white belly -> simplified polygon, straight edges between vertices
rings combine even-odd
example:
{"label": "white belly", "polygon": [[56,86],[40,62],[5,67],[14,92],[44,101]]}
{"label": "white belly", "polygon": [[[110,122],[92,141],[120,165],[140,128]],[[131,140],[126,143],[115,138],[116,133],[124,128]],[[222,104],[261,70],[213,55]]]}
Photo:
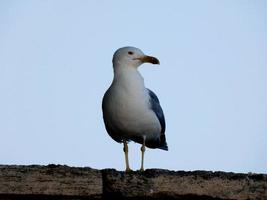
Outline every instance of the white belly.
{"label": "white belly", "polygon": [[138,81],[137,79],[133,84],[130,83],[131,79],[127,78],[127,83],[123,84],[122,80],[120,80],[119,84],[116,82],[112,84],[107,93],[105,101],[106,104],[105,109],[105,115],[109,118],[110,123],[114,125],[121,130],[117,134],[125,138],[129,138],[136,136],[141,136],[146,138],[146,139],[158,137],[160,136],[161,126],[159,121],[156,115],[150,108],[149,95],[143,84],[142,80]]}

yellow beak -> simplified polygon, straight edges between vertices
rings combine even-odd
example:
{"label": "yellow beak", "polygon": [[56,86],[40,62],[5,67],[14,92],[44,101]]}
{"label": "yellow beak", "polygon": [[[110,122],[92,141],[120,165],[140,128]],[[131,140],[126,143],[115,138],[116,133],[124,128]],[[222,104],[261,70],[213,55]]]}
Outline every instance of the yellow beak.
{"label": "yellow beak", "polygon": [[144,63],[159,64],[160,64],[160,62],[157,58],[150,56],[145,55],[145,56],[140,57],[138,58],[134,58],[141,61]]}

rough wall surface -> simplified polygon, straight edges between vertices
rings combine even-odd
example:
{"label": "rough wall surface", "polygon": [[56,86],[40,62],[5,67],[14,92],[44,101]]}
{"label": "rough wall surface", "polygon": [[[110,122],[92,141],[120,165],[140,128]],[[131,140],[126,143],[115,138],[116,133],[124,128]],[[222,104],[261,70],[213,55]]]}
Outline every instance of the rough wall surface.
{"label": "rough wall surface", "polygon": [[138,199],[230,199],[252,199],[267,200],[267,174],[246,174],[221,172],[199,171],[188,172],[182,171],[173,171],[158,169],[149,169],[143,172],[133,172],[127,173],[118,171],[111,169],[98,170],[89,168],[81,168],[58,165],[39,166],[35,165],[28,166],[0,165],[0,200],[35,199],[76,199],[127,199],[131,200]]}
{"label": "rough wall surface", "polygon": [[64,166],[55,165],[41,166],[34,165],[30,166],[5,166],[1,165],[0,168],[0,198],[1,200],[1,195],[4,196],[12,195],[17,196],[31,195],[64,196],[84,196],[92,198],[100,198],[102,195],[102,175],[101,171],[89,168],[75,168]]}

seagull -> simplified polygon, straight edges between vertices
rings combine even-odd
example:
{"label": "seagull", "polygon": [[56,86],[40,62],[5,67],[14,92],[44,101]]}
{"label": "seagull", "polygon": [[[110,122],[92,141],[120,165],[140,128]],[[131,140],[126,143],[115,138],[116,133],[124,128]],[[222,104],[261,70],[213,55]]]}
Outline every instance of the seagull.
{"label": "seagull", "polygon": [[163,111],[160,105],[159,99],[153,91],[145,87],[143,78],[137,68],[144,63],[160,64],[159,60],[154,57],[145,55],[140,49],[133,47],[123,47],[116,51],[113,56],[113,63],[114,77],[111,85],[105,93],[103,97],[102,103],[103,119],[107,133],[118,143],[123,143],[123,150],[125,155],[126,171],[131,171],[129,164],[128,153],[128,142],[131,141],[141,144],[141,166],[140,171],[144,171],[144,159],[145,147],[154,149],[156,148],[168,151],[165,134],[165,120]]}

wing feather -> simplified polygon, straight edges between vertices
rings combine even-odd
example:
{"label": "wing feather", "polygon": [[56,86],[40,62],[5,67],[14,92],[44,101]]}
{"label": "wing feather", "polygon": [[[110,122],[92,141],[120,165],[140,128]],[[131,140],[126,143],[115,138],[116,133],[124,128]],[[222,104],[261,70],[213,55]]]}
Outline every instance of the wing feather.
{"label": "wing feather", "polygon": [[159,99],[158,98],[154,92],[147,88],[150,97],[149,101],[150,101],[151,108],[156,115],[161,125],[161,130],[160,143],[160,147],[157,147],[164,150],[168,150],[168,146],[167,146],[165,134],[166,126],[164,114],[162,109],[160,105]]}

